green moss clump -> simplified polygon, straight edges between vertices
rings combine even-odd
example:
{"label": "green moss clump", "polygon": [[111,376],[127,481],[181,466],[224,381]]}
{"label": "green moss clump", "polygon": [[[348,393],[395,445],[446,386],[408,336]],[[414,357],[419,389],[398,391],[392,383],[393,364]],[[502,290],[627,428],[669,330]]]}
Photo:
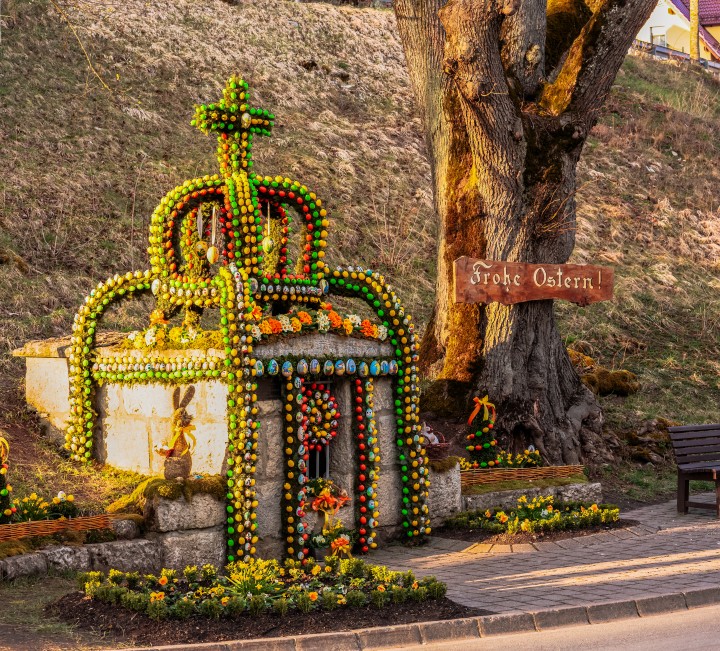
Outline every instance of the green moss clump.
{"label": "green moss clump", "polygon": [[432,471],[439,473],[444,473],[452,469],[460,463],[460,457],[456,456],[450,456],[446,458],[439,460],[429,460],[429,465]]}
{"label": "green moss clump", "polygon": [[213,475],[192,479],[188,479],[182,482],[157,477],[149,478],[138,485],[131,494],[122,497],[111,504],[107,509],[107,513],[134,513],[142,515],[147,500],[157,496],[167,499],[174,500],[184,497],[187,502],[191,502],[193,495],[200,493],[210,494],[220,500],[224,499],[227,493],[225,479],[219,475]]}
{"label": "green moss clump", "polygon": [[594,393],[601,396],[610,395],[627,396],[635,393],[639,390],[640,386],[636,376],[627,370],[612,371],[599,367],[594,371],[581,377],[583,383]]}

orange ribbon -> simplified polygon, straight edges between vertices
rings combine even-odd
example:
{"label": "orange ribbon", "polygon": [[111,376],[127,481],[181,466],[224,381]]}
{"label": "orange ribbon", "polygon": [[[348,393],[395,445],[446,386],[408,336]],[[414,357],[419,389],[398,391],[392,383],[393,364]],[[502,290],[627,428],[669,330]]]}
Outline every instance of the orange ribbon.
{"label": "orange ribbon", "polygon": [[[468,420],[468,425],[471,425],[473,421],[480,411],[481,407],[483,410],[483,420],[487,421],[490,420],[495,420],[496,412],[495,405],[489,402],[489,396],[487,395],[482,398],[474,397],[475,407]],[[490,418],[490,411],[492,415]]]}

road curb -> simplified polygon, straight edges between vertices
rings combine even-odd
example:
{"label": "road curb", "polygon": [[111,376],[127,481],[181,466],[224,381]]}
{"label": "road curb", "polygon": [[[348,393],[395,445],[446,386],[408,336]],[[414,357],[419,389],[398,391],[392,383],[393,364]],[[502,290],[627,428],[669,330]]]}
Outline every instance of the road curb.
{"label": "road curb", "polygon": [[622,619],[638,618],[720,604],[720,586],[670,594],[545,610],[529,613],[517,612],[447,620],[432,621],[339,632],[274,638],[163,646],[123,648],[116,651],[324,651],[328,649],[335,651],[358,651],[458,641],[516,633],[525,633],[569,626],[594,625]]}

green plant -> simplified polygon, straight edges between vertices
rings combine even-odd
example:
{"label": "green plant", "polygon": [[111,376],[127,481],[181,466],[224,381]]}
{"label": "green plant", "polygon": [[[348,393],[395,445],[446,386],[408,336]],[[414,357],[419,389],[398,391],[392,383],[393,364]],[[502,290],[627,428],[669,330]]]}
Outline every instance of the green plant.
{"label": "green plant", "polygon": [[367,602],[367,596],[360,590],[349,590],[346,596],[347,605],[351,607],[360,607],[364,606]]}
{"label": "green plant", "polygon": [[339,607],[338,601],[338,597],[337,593],[330,589],[327,589],[323,591],[320,601],[321,601],[321,607],[325,610],[332,611]]}
{"label": "green plant", "polygon": [[381,608],[385,606],[388,601],[388,596],[387,592],[384,587],[381,590],[379,587],[370,593],[370,604],[376,608]]}
{"label": "green plant", "polygon": [[286,616],[289,611],[290,607],[290,601],[286,598],[282,597],[274,601],[273,608],[277,615],[281,617]]}
{"label": "green plant", "polygon": [[297,595],[296,602],[295,602],[297,607],[300,612],[306,614],[310,612],[313,608],[313,602],[307,592],[302,592]]}
{"label": "green plant", "polygon": [[261,594],[256,594],[251,596],[249,601],[248,608],[251,615],[255,616],[259,615],[264,612],[267,608],[267,604],[265,595]]}

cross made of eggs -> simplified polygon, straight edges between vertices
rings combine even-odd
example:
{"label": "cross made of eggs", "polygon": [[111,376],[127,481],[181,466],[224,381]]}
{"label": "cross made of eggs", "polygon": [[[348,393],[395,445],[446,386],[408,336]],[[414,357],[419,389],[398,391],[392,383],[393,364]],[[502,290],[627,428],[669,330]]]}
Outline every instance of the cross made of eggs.
{"label": "cross made of eggs", "polygon": [[249,171],[252,166],[251,154],[253,134],[269,136],[276,117],[266,109],[250,107],[250,95],[248,82],[234,75],[228,82],[223,92],[223,98],[215,103],[205,104],[196,107],[195,116],[190,123],[206,134],[217,133],[218,139],[217,157],[223,176],[229,176],[240,170]]}

